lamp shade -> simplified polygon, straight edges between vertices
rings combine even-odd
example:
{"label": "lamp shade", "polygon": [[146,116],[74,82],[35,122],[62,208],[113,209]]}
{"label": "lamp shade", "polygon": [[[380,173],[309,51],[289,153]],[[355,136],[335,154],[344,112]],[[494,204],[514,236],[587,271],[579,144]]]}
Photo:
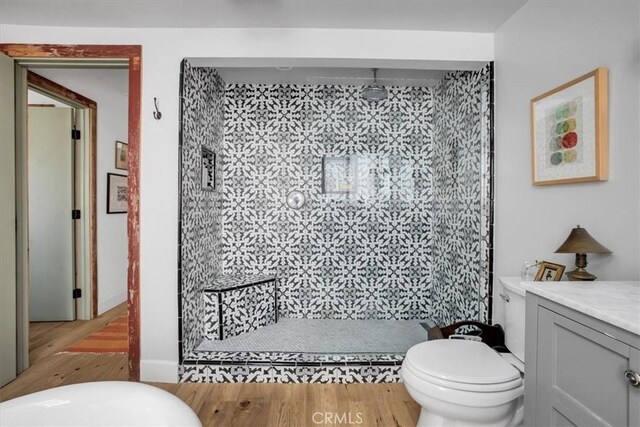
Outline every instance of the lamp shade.
{"label": "lamp shade", "polygon": [[566,240],[562,244],[555,252],[560,253],[611,253],[611,251],[605,247],[592,237],[586,230],[579,225],[575,228],[573,228]]}

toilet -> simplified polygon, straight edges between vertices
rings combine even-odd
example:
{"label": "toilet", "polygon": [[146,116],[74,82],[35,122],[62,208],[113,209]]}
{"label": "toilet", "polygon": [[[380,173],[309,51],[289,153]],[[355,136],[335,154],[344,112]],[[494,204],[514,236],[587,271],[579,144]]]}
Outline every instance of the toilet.
{"label": "toilet", "polygon": [[516,426],[522,422],[524,411],[524,342],[525,292],[518,281],[503,282],[504,293],[500,294],[504,316],[505,344],[512,353],[499,353],[484,343],[478,341],[455,339],[445,339],[429,341],[418,344],[409,349],[403,362],[401,374],[407,391],[422,408],[417,426],[421,427],[444,426],[458,427],[475,426]]}

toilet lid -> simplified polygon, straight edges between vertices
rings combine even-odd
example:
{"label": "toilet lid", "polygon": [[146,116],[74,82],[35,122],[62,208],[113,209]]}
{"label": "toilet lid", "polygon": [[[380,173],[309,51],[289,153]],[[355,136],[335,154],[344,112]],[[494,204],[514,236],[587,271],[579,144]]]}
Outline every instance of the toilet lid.
{"label": "toilet lid", "polygon": [[441,380],[459,383],[484,385],[510,383],[521,379],[520,372],[485,343],[465,340],[451,340],[443,339],[424,342],[409,349],[407,353],[406,360],[414,369]]}

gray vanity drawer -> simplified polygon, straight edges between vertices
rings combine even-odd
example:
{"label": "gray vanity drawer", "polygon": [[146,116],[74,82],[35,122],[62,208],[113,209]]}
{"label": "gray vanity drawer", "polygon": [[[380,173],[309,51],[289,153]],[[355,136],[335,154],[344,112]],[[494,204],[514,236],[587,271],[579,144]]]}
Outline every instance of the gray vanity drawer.
{"label": "gray vanity drawer", "polygon": [[640,417],[640,389],[629,385],[624,376],[625,371],[630,369],[640,373],[640,354],[638,349],[539,305],[537,306],[537,339],[536,354],[537,358],[535,424],[541,426],[587,425],[592,426],[621,426],[636,425]]}

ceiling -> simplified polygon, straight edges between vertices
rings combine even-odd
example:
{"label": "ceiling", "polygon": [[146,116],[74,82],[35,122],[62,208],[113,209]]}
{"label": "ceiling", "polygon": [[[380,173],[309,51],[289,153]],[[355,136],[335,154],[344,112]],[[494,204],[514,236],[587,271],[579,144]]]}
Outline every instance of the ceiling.
{"label": "ceiling", "polygon": [[[271,67],[217,67],[217,71],[227,84],[237,83],[258,84],[289,84],[312,85],[362,85],[371,84],[373,79],[372,69],[366,68],[309,67],[280,68]],[[379,69],[377,75],[379,83],[386,86],[433,86],[446,74],[447,70]]]}
{"label": "ceiling", "polygon": [[132,27],[265,28],[338,28],[478,32],[494,32],[528,0],[0,0],[0,24],[82,27]]}

